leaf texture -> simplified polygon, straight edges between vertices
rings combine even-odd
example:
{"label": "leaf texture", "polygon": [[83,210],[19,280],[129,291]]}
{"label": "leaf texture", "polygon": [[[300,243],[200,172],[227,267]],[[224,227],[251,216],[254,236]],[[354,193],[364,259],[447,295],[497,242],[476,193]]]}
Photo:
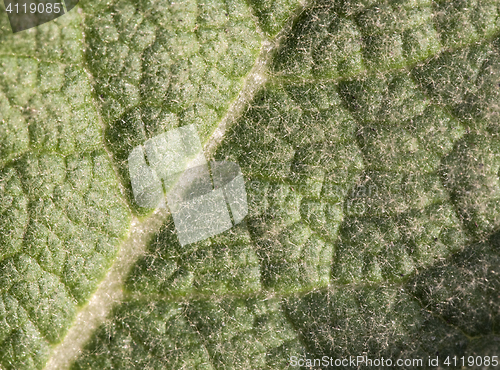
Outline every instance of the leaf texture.
{"label": "leaf texture", "polygon": [[[500,206],[498,114],[500,52],[499,1],[360,0],[314,1],[304,6],[292,1],[159,2],[126,0],[109,3],[90,3],[51,24],[0,40],[0,85],[2,120],[0,142],[0,229],[2,294],[0,304],[0,364],[7,369],[42,368],[52,345],[61,340],[78,308],[86,302],[107,269],[131,219],[125,199],[134,213],[145,218],[149,212],[134,207],[126,161],[131,148],[168,129],[195,123],[205,143],[238,96],[264,42],[275,43],[269,58],[266,83],[256,92],[215,151],[214,159],[238,162],[245,178],[250,213],[242,224],[211,239],[181,247],[170,216],[127,276],[125,299],[98,330],[72,368],[77,369],[294,369],[293,359],[367,355],[372,358],[423,358],[425,367],[428,356],[495,356],[500,348],[499,244]],[[53,37],[62,26],[70,30]],[[118,181],[124,186],[125,197],[119,192]]]}
{"label": "leaf texture", "polygon": [[43,367],[53,346],[62,340],[78,309],[86,303],[111,264],[121,240],[128,232],[130,213],[120,193],[110,159],[103,147],[101,123],[93,100],[91,81],[83,65],[83,37],[81,25],[82,16],[76,11],[56,22],[47,24],[13,36],[6,18],[2,16],[0,44],[0,94],[2,102],[0,109],[0,246],[0,367],[7,369],[37,369]]}

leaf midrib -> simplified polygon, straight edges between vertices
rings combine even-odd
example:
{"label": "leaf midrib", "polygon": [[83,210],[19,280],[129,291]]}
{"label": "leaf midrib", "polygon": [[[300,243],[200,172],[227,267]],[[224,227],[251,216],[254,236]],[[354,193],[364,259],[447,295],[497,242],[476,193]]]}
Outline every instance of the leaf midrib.
{"label": "leaf midrib", "polygon": [[[77,357],[98,326],[103,323],[113,308],[130,294],[123,293],[123,284],[130,268],[134,265],[138,258],[144,254],[149,240],[159,229],[169,214],[165,211],[161,210],[140,221],[136,218],[132,221],[136,223],[131,229],[128,237],[121,247],[119,254],[106,276],[90,299],[88,304],[78,313],[72,326],[61,343],[55,347],[45,369],[67,369]],[[453,48],[443,47],[436,53],[423,60],[397,68],[381,70],[370,70],[366,69],[357,74],[332,79],[309,77],[296,78],[273,73],[268,69],[275,53],[298,17],[302,14],[307,5],[300,4],[281,31],[273,38],[266,37],[257,24],[257,28],[262,39],[261,50],[252,69],[244,79],[243,87],[238,95],[229,105],[228,109],[221,120],[204,143],[204,150],[207,157],[211,157],[223,139],[226,131],[240,116],[258,89],[268,81],[286,84],[298,82],[335,83],[363,76],[386,74],[391,72],[408,70],[429,60],[437,57],[443,53],[463,49],[477,42],[472,42]],[[385,281],[378,283],[336,284],[332,281],[329,286],[320,290],[352,287],[388,285],[402,287],[408,279],[397,283],[389,283]],[[103,147],[111,157],[109,149],[105,143],[104,133],[105,125],[102,120],[93,91],[93,103],[97,111],[102,127]],[[115,163],[111,161],[123,198],[126,199],[124,186],[121,182]],[[298,293],[280,294],[280,297],[303,296],[311,291],[303,291]],[[95,79],[85,64],[84,69],[93,83]],[[24,57],[44,61],[34,57],[12,54],[6,54],[5,56]],[[276,294],[263,290],[250,295]],[[480,42],[489,42],[499,35],[498,34]],[[48,60],[47,62],[70,65],[72,64]],[[186,300],[197,296],[187,295],[181,299]],[[129,295],[141,300],[142,295]],[[104,309],[100,314],[96,312],[104,305]]]}

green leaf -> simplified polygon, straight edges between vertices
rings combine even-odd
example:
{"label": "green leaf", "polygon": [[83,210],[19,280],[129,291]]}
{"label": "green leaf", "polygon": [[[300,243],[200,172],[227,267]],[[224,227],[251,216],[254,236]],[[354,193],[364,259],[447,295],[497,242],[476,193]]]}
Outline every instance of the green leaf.
{"label": "green leaf", "polygon": [[[196,123],[203,142],[207,140],[242,87],[243,79],[254,64],[260,45],[260,38],[248,6],[242,1],[196,3],[190,0],[170,4],[152,0],[144,2],[132,1],[119,1],[86,18],[86,41],[88,45],[86,56],[90,72],[95,78],[94,84],[102,116],[106,124],[105,135],[106,140],[125,185],[130,183],[127,160],[131,150],[147,139],[173,128]],[[129,192],[130,202],[134,204],[133,197]]]}
{"label": "green leaf", "polygon": [[500,346],[500,150],[498,114],[500,92],[499,1],[362,0],[314,1],[303,5],[295,1],[244,1],[174,2],[120,0],[86,3],[53,22],[12,36],[5,16],[0,23],[0,369],[42,369],[70,328],[90,332],[92,324],[75,320],[105,276],[133,221],[133,230],[142,234],[152,211],[135,206],[126,162],[131,150],[148,139],[174,128],[195,123],[209,156],[238,163],[245,179],[249,210],[244,222],[221,234],[181,247],[171,215],[166,216],[124,278],[122,302],[115,306],[71,366],[75,369],[282,369],[319,367],[313,359],[361,357],[391,359],[394,368],[398,359],[423,359],[423,367],[435,367],[427,359],[438,355],[442,367],[447,356],[496,356]]}
{"label": "green leaf", "polygon": [[75,11],[55,22],[13,36],[5,16],[1,20],[0,64],[1,130],[0,159],[0,313],[0,367],[8,369],[41,369],[49,357],[51,348],[63,339],[77,312],[89,299],[114,259],[120,240],[126,235],[130,220],[130,213],[121,196],[110,159],[103,146],[101,125],[92,94],[91,81],[83,65],[83,37],[81,25],[82,17]]}

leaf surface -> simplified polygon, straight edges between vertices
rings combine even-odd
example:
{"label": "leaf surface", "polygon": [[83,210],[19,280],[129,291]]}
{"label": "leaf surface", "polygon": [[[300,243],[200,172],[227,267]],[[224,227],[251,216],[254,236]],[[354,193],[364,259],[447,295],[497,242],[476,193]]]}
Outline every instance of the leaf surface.
{"label": "leaf surface", "polygon": [[181,247],[170,215],[126,278],[124,301],[115,308],[73,365],[74,369],[170,368],[175,369],[293,369],[293,359],[367,355],[371,358],[427,358],[433,356],[495,355],[500,347],[499,248],[500,207],[498,113],[500,51],[498,42],[500,2],[495,1],[341,0],[312,2],[303,7],[292,1],[162,2],[133,0],[86,4],[59,20],[12,37],[4,23],[0,52],[0,86],[2,123],[0,141],[0,229],[2,294],[0,298],[0,364],[7,369],[42,369],[52,347],[61,341],[80,307],[86,303],[107,270],[134,214],[144,219],[150,213],[134,206],[126,162],[131,149],[169,129],[195,123],[205,143],[235,105],[265,43],[273,44],[266,65],[266,82],[255,92],[213,153],[214,159],[238,162],[245,178],[250,212],[242,224],[207,240]]}

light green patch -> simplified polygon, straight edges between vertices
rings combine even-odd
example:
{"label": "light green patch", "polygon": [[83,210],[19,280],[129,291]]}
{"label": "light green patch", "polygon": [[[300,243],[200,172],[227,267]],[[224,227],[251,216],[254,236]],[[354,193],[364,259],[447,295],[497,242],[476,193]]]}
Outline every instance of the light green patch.
{"label": "light green patch", "polygon": [[63,339],[79,308],[86,304],[109,268],[116,254],[119,243],[126,233],[130,222],[130,214],[121,197],[110,161],[102,146],[101,124],[94,103],[88,73],[79,65],[83,60],[83,38],[81,26],[82,16],[75,10],[54,22],[13,35],[3,16],[0,25],[0,177],[0,360],[0,367],[7,369],[41,369],[47,360],[52,347]]}

